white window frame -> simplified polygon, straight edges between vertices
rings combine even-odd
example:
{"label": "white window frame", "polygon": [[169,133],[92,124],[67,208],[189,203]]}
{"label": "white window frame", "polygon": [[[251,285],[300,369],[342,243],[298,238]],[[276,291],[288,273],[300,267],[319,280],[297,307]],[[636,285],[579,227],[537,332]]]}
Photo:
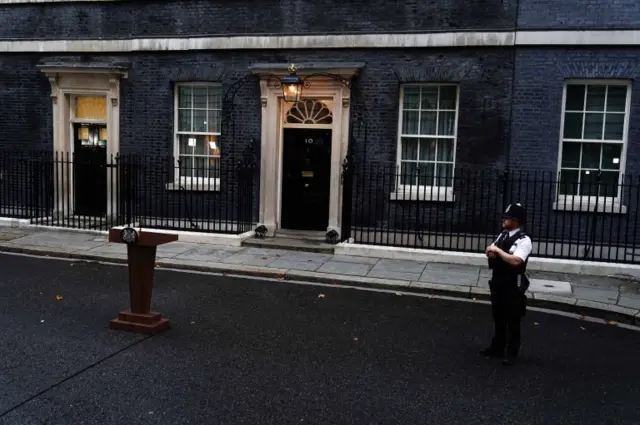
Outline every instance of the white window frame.
{"label": "white window frame", "polygon": [[[563,90],[561,110],[561,120],[557,161],[557,169],[558,183],[556,187],[556,201],[553,205],[554,210],[617,213],[626,214],[626,206],[621,204],[621,194],[623,179],[626,167],[628,141],[629,123],[631,108],[632,82],[624,79],[603,79],[593,78],[591,79],[568,79],[563,82]],[[613,141],[589,139],[564,139],[564,132],[566,109],[567,91],[568,85],[578,85],[617,86],[626,88],[626,93],[622,141]],[[618,191],[615,197],[590,195],[565,195],[560,193],[560,179],[562,168],[563,145],[564,141],[583,143],[599,143],[622,144],[618,182]]]}
{"label": "white window frame", "polygon": [[[413,200],[446,202],[454,202],[453,188],[455,180],[455,171],[458,130],[458,123],[460,112],[460,84],[455,82],[441,82],[407,83],[401,85],[400,90],[398,127],[396,149],[396,179],[395,192],[391,193],[391,200]],[[452,136],[422,135],[402,134],[403,127],[404,93],[406,87],[419,87],[425,87],[456,86],[454,130]],[[402,185],[397,176],[401,169],[402,141],[403,137],[408,137],[422,139],[453,139],[452,174],[452,187],[422,185]],[[436,114],[437,120],[440,114]],[[438,125],[436,120],[436,130]],[[418,160],[415,162],[422,162]]]}
{"label": "white window frame", "polygon": [[[221,84],[213,82],[182,82],[174,84],[174,140],[173,145],[174,167],[174,175],[173,182],[168,184],[167,188],[171,190],[210,191],[220,191],[220,178],[214,178],[182,176],[180,174],[179,161],[180,156],[179,135],[206,136],[217,136],[218,143],[220,143],[221,135],[221,129],[217,132],[191,132],[179,131],[179,91],[181,87],[214,87],[221,88]],[[221,160],[221,154],[218,159]],[[222,115],[222,108],[220,112]]]}

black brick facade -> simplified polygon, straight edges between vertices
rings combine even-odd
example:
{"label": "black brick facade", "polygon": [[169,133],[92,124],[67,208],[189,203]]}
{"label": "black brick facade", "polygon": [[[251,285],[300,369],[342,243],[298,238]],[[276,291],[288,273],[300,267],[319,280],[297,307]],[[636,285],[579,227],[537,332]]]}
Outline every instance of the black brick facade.
{"label": "black brick facade", "polygon": [[[636,94],[640,68],[640,48],[632,46],[622,48],[594,47],[567,48],[535,47],[272,50],[158,52],[100,55],[0,54],[0,127],[3,131],[2,147],[16,149],[52,149],[52,118],[49,81],[36,67],[40,62],[116,62],[129,64],[128,78],[121,83],[121,152],[168,156],[174,149],[174,83],[199,81],[220,82],[225,90],[249,73],[248,67],[255,63],[326,62],[362,62],[366,64],[355,81],[366,105],[367,140],[357,139],[356,159],[366,171],[373,163],[393,164],[396,158],[400,85],[413,82],[456,82],[460,87],[456,168],[533,170],[551,175],[557,172],[563,85],[566,79],[624,79],[633,82],[626,159],[626,172],[640,170],[640,97]],[[306,34],[510,30],[517,28],[640,28],[640,2],[627,0],[600,2],[524,0],[427,1],[405,1],[402,6],[380,0],[351,2],[295,0],[291,2],[186,0],[182,1],[136,1],[0,6],[0,20],[10,24],[0,27],[0,38],[39,39],[170,37],[228,34]],[[371,198],[365,206],[376,213],[355,217],[362,225],[448,228],[452,231],[471,231],[467,223],[484,220],[506,200],[535,204],[538,237],[565,231],[568,237],[584,239],[591,222],[590,214],[553,211],[551,192],[544,203],[535,203],[533,192],[520,188],[509,188],[510,194],[498,196],[497,179],[471,193],[470,186],[455,188],[456,203],[390,201],[390,187],[366,187],[385,196]],[[252,138],[260,140],[260,108],[258,84],[249,84],[235,96],[234,143],[222,143],[222,157],[239,156]],[[626,215],[602,220],[603,232],[615,233],[624,226],[628,235],[637,231],[631,222],[638,214],[631,208]],[[207,193],[189,196],[195,206],[219,201],[220,194]],[[630,207],[636,208],[640,200],[638,194],[624,193]],[[154,191],[164,191],[165,180],[154,180]],[[172,194],[171,205],[181,205],[180,194]],[[259,203],[256,189],[253,204]]]}
{"label": "black brick facade", "polygon": [[597,28],[616,29],[640,29],[640,3],[636,0],[533,0],[521,0],[519,8],[518,27],[522,29],[566,29],[570,28],[593,29]]}
{"label": "black brick facade", "polygon": [[[174,83],[200,81],[220,82],[225,90],[236,80],[248,74],[248,66],[257,62],[363,61],[367,64],[356,79],[368,110],[368,158],[386,162],[395,160],[400,86],[402,82],[440,81],[460,83],[460,108],[457,157],[458,164],[482,164],[486,166],[503,166],[505,162],[513,56],[511,49],[345,50],[246,52],[239,56],[236,52],[192,52],[143,54],[96,57],[21,55],[0,56],[1,85],[16,95],[0,105],[1,126],[7,130],[4,146],[22,146],[26,143],[44,148],[51,146],[52,133],[50,87],[45,75],[36,68],[38,61],[113,61],[130,63],[129,77],[121,82],[121,151],[154,152],[169,154],[173,145]],[[259,89],[255,84],[241,91],[235,99],[237,115],[234,119],[243,126],[236,126],[239,141],[260,137]],[[504,136],[497,135],[499,114],[503,122]]]}
{"label": "black brick facade", "polygon": [[101,2],[0,5],[0,38],[45,39],[104,38],[195,36],[222,34],[274,34],[408,32],[503,29],[513,28],[516,14],[515,0],[446,0],[432,1],[406,0],[400,4],[383,0],[324,1],[308,0],[275,1],[269,0],[133,0]]}

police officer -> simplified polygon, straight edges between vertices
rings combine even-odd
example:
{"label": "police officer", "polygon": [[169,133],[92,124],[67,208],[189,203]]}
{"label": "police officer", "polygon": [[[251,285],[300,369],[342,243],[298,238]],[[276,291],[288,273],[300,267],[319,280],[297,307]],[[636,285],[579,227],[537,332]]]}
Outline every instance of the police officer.
{"label": "police officer", "polygon": [[503,357],[503,364],[508,366],[514,364],[517,358],[520,346],[520,323],[526,309],[526,298],[525,293],[529,285],[529,280],[525,274],[528,258],[532,251],[532,241],[521,228],[526,223],[526,211],[521,204],[517,203],[508,206],[502,217],[503,231],[493,244],[486,248],[486,254],[489,260],[489,267],[492,271],[492,277],[489,282],[491,297],[492,312],[495,328],[495,333],[491,345],[480,353],[490,357]]}

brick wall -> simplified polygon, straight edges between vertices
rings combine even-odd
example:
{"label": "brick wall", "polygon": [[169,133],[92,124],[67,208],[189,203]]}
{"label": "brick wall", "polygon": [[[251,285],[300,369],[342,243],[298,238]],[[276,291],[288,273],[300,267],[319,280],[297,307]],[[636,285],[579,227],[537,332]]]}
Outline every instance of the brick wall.
{"label": "brick wall", "polygon": [[633,80],[629,129],[629,144],[627,156],[627,171],[640,169],[640,123],[637,118],[640,114],[640,97],[637,92],[638,88],[637,80],[640,76],[640,49],[579,49],[519,48],[517,52],[514,96],[513,101],[513,138],[511,159],[513,166],[552,171],[557,170],[558,150],[560,135],[563,84],[565,79],[585,79],[592,78]]}
{"label": "brick wall", "polygon": [[640,27],[640,2],[634,0],[520,0],[518,23],[519,29],[534,28],[555,29],[559,30],[571,28],[623,28],[636,29]]}
{"label": "brick wall", "polygon": [[[488,166],[504,163],[504,138],[496,134],[498,113],[508,126],[512,51],[507,49],[483,49],[431,50],[409,49],[402,50],[277,51],[249,52],[238,55],[234,52],[157,53],[88,58],[69,56],[10,55],[0,57],[1,83],[6,92],[14,94],[0,104],[0,127],[6,129],[4,146],[27,142],[32,145],[47,146],[51,137],[51,119],[50,90],[47,78],[35,67],[39,60],[60,61],[94,60],[130,62],[129,77],[121,83],[121,149],[127,151],[170,153],[173,141],[173,85],[180,81],[221,81],[225,90],[237,79],[246,74],[248,65],[258,62],[361,61],[367,63],[357,80],[368,110],[368,156],[381,161],[395,161],[400,82],[432,81],[461,82],[459,138],[457,156],[459,163],[480,163]],[[237,134],[242,143],[260,135],[259,87],[255,84],[244,88],[236,97],[236,125]],[[488,99],[503,106],[485,109]]]}
{"label": "brick wall", "polygon": [[326,33],[389,32],[476,29],[497,29],[513,27],[515,16],[515,0],[440,0],[432,1],[406,0],[399,7],[397,3],[383,0],[355,0],[346,2],[339,0],[233,0],[133,0],[112,2],[0,5],[0,38],[35,38],[42,39],[139,37],[234,34]]}
{"label": "brick wall", "polygon": [[[400,82],[439,81],[460,83],[460,109],[457,154],[457,163],[478,166],[499,166],[504,163],[506,136],[497,134],[497,117],[501,115],[503,123],[508,121],[512,51],[507,49],[479,49],[433,50],[408,49],[402,50],[279,51],[245,52],[241,55],[230,51],[138,54],[101,57],[7,55],[0,57],[3,86],[7,92],[20,94],[0,102],[0,128],[5,129],[4,147],[18,147],[51,148],[51,105],[48,79],[35,67],[39,60],[56,61],[76,61],[85,60],[130,62],[129,78],[123,81],[121,87],[121,152],[140,152],[149,156],[171,154],[173,147],[174,102],[173,97],[174,83],[182,81],[220,81],[226,91],[238,78],[248,74],[247,67],[256,62],[362,61],[367,64],[356,81],[363,98],[353,102],[354,110],[362,99],[367,108],[367,139],[357,138],[356,155],[360,162],[366,150],[367,161],[394,162],[396,157]],[[252,138],[260,139],[260,106],[258,84],[245,85],[235,98],[235,143],[229,144],[230,136],[223,136],[222,155],[228,158],[233,153],[237,159]],[[207,211],[206,202],[220,203],[219,194],[203,194],[189,199],[197,211]],[[155,182],[153,191],[163,192],[165,180],[153,176],[146,180]],[[182,202],[178,193],[164,203],[170,209]],[[503,107],[486,109],[488,100]],[[257,192],[253,198],[257,205]]]}
{"label": "brick wall", "polygon": [[[39,60],[90,60],[130,62],[129,78],[122,83],[121,119],[121,144],[123,152],[140,152],[150,155],[169,155],[173,145],[173,85],[180,81],[220,81],[225,89],[246,73],[248,65],[259,62],[361,61],[367,63],[357,81],[368,110],[368,136],[366,149],[368,161],[393,162],[396,154],[399,87],[401,82],[437,81],[460,82],[460,111],[457,150],[457,165],[501,168],[506,164],[507,140],[512,139],[510,152],[511,164],[514,168],[543,170],[553,174],[557,168],[562,86],[565,78],[622,78],[636,80],[640,75],[638,49],[584,48],[519,48],[514,59],[514,49],[411,49],[286,51],[210,52],[172,52],[94,57],[23,55],[0,55],[0,87],[5,95],[0,105],[0,126],[3,130],[3,147],[51,147],[51,103],[48,80],[35,68]],[[499,210],[501,201],[494,186],[488,185],[483,188],[492,201],[480,208],[469,200],[474,199],[469,188],[457,188],[457,203],[439,207],[431,203],[422,203],[419,208],[430,220],[420,226],[461,229],[469,217],[480,217],[483,223],[493,210]],[[237,144],[222,146],[223,155],[229,155],[232,148],[237,155],[253,137],[260,139],[260,108],[257,84],[249,84],[241,90],[235,100],[236,112],[235,117]],[[567,227],[576,231],[585,228],[585,215],[552,212],[550,202],[535,204],[537,236]],[[640,166],[640,124],[633,118],[640,116],[640,98],[633,92],[626,170],[637,170]],[[392,202],[385,196],[376,199],[384,204],[366,211],[394,211],[386,217],[369,217],[374,221],[402,222],[416,216],[417,203]],[[216,201],[216,195],[206,194],[191,199],[198,205]],[[523,199],[520,188],[509,197],[529,203],[532,192]],[[366,150],[360,138],[357,152],[360,160]],[[511,103],[513,65],[515,69],[514,97]],[[632,218],[633,212],[610,226]],[[180,198],[177,194],[171,205],[180,205]],[[162,181],[158,180],[156,190],[162,190]],[[511,138],[508,133],[511,126],[514,130]],[[478,199],[486,198],[482,190]]]}
{"label": "brick wall", "polygon": [[37,70],[38,56],[20,55],[5,55],[0,57],[0,110],[1,148],[52,148],[52,142],[51,90],[47,78]]}
{"label": "brick wall", "polygon": [[357,0],[346,2],[338,0],[293,0],[289,1],[249,0],[228,1],[224,0],[133,0],[113,2],[55,3],[0,5],[0,38],[64,39],[69,38],[110,38],[238,34],[265,34],[410,32],[511,29],[517,26],[523,29],[612,28],[640,28],[640,3],[635,0],[565,0],[440,0],[430,1],[406,0],[399,6],[395,3],[382,0]]}
{"label": "brick wall", "polygon": [[566,79],[623,79],[632,81],[631,104],[626,165],[626,173],[634,175],[625,177],[624,182],[626,186],[622,194],[622,202],[629,207],[629,214],[598,217],[592,214],[554,211],[552,203],[556,188],[552,184],[542,188],[548,199],[541,203],[534,203],[532,198],[540,196],[540,184],[537,195],[533,190],[523,186],[513,193],[529,206],[535,232],[539,235],[565,235],[565,240],[576,239],[586,231],[592,232],[594,224],[599,238],[608,238],[610,243],[633,243],[638,227],[636,212],[640,201],[638,194],[638,171],[640,167],[640,123],[637,118],[640,114],[640,99],[637,80],[640,76],[639,49],[601,48],[519,48],[516,55],[515,80],[513,103],[513,141],[511,151],[511,164],[514,169],[538,169],[537,179],[552,178],[557,172],[559,152],[563,84]]}

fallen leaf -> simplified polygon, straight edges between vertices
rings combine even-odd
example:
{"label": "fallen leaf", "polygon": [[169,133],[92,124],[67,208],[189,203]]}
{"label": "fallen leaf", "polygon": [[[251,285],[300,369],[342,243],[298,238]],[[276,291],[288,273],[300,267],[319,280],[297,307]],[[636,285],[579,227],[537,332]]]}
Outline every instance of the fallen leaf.
{"label": "fallen leaf", "polygon": [[353,341],[358,341],[358,339],[359,338],[355,337],[354,336]]}
{"label": "fallen leaf", "polygon": [[42,291],[41,293],[40,291],[40,295],[43,295]]}
{"label": "fallen leaf", "polygon": [[57,301],[63,300],[63,297],[59,295],[55,295],[57,296],[55,297]]}
{"label": "fallen leaf", "polygon": [[191,324],[195,324],[194,320],[193,322],[192,320]]}
{"label": "fallen leaf", "polygon": [[475,297],[471,299],[475,301],[477,299]]}
{"label": "fallen leaf", "polygon": [[579,328],[584,331],[586,330],[586,328],[582,327]]}
{"label": "fallen leaf", "polygon": [[534,326],[539,326],[539,323],[538,322],[534,322]]}
{"label": "fallen leaf", "polygon": [[607,323],[610,325],[615,326],[618,324],[616,321],[608,321]]}
{"label": "fallen leaf", "polygon": [[398,292],[396,292],[395,295],[400,296],[402,296],[402,293]]}
{"label": "fallen leaf", "polygon": [[46,321],[42,320],[41,319],[41,323],[44,323]]}
{"label": "fallen leaf", "polygon": [[322,294],[322,293],[318,295],[318,298],[326,298],[325,294]]}

